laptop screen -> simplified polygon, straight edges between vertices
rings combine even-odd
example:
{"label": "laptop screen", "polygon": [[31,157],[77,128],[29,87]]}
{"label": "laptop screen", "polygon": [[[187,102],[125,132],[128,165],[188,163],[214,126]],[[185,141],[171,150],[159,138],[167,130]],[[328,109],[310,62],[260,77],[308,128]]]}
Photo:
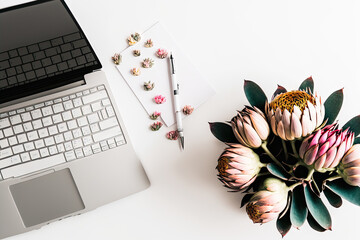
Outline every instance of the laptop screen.
{"label": "laptop screen", "polygon": [[92,48],[86,38],[70,11],[62,0],[41,0],[0,10],[0,103],[5,102],[67,84],[83,79],[83,75],[101,67],[100,63]]}

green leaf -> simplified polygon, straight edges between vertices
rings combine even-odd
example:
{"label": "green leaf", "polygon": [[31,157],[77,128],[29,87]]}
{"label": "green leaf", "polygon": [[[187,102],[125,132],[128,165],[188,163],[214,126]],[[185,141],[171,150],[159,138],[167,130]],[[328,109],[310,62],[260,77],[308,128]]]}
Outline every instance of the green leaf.
{"label": "green leaf", "polygon": [[338,180],[331,181],[326,183],[326,186],[330,188],[331,190],[345,199],[350,202],[358,206],[360,206],[360,188],[356,186],[352,186],[348,184],[342,179],[338,179]]}
{"label": "green leaf", "polygon": [[241,208],[249,202],[251,198],[254,194],[253,193],[251,194],[245,194],[243,198],[242,197],[241,206],[240,205]]}
{"label": "green leaf", "polygon": [[354,132],[356,137],[357,136],[358,136],[360,132],[360,115],[359,115],[357,116],[356,116],[347,122],[342,128],[342,129],[346,130],[344,129],[350,128],[350,131]]}
{"label": "green leaf", "polygon": [[282,236],[283,237],[290,231],[292,224],[291,226],[290,215],[290,211],[287,211],[286,214],[281,217],[279,216],[276,222],[276,225],[279,232]]}
{"label": "green leaf", "polygon": [[299,90],[303,90],[307,92],[308,92],[308,88],[311,92],[312,93],[313,93],[314,87],[314,82],[311,76],[310,77],[304,80],[299,87]]}
{"label": "green leaf", "polygon": [[324,193],[329,202],[333,207],[338,208],[342,205],[342,201],[341,197],[328,188],[326,186],[324,189]]}
{"label": "green leaf", "polygon": [[253,81],[245,80],[244,83],[244,91],[247,98],[249,102],[252,106],[255,106],[264,112],[265,106],[265,104],[267,100],[267,98],[263,90],[255,83]]}
{"label": "green leaf", "polygon": [[307,218],[308,224],[309,222],[310,227],[319,232],[323,232],[327,230],[326,229],[320,226],[318,222],[314,219],[310,212],[309,211]]}
{"label": "green leaf", "polygon": [[297,228],[301,227],[305,221],[307,216],[308,211],[306,207],[306,204],[304,195],[304,191],[302,186],[298,186],[293,190],[293,194],[291,206],[290,211],[290,219],[293,226]]}
{"label": "green leaf", "polygon": [[288,180],[291,177],[290,174],[287,173],[284,169],[273,163],[269,163],[268,165],[267,163],[267,168],[270,173],[275,176],[279,178],[284,180]]}
{"label": "green leaf", "polygon": [[310,187],[306,184],[304,192],[305,192],[305,200],[309,211],[313,217],[320,226],[326,229],[331,229],[331,217],[326,207],[322,201],[315,193],[311,191]]}
{"label": "green leaf", "polygon": [[325,110],[325,115],[324,120],[328,119],[327,125],[331,124],[335,121],[342,106],[343,100],[343,88],[332,93],[327,99],[324,104]]}
{"label": "green leaf", "polygon": [[282,93],[286,93],[287,91],[285,88],[280,85],[278,85],[278,86],[272,97],[272,100],[278,95]]}
{"label": "green leaf", "polygon": [[215,122],[213,123],[209,123],[212,134],[219,140],[226,143],[238,143],[238,141],[235,136],[234,134],[231,126],[227,124],[219,122]]}
{"label": "green leaf", "polygon": [[358,137],[354,139],[354,143],[352,144],[359,144],[360,142],[360,137]]}

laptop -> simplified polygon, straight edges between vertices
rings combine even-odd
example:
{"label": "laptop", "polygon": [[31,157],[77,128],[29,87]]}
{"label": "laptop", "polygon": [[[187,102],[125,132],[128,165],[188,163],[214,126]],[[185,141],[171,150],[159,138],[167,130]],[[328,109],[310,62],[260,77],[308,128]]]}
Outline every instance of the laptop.
{"label": "laptop", "polygon": [[10,236],[26,232],[67,217],[81,214],[149,187],[149,181],[141,164],[134,151],[111,92],[100,62],[84,33],[63,0],[40,0],[0,10],[0,234],[1,239]]}

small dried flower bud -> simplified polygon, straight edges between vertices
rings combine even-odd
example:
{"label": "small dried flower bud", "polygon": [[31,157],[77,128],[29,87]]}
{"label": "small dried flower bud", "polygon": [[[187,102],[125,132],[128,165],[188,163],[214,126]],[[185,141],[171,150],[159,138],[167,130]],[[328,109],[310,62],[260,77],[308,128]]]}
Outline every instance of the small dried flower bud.
{"label": "small dried flower bud", "polygon": [[150,127],[152,131],[157,131],[161,128],[163,124],[160,122],[156,122],[152,124],[151,125]]}
{"label": "small dried flower bud", "polygon": [[127,40],[129,46],[131,46],[137,43],[132,37],[128,37]]}
{"label": "small dried flower bud", "polygon": [[145,58],[147,59],[144,59],[142,63],[142,67],[147,68],[151,68],[154,64],[154,60],[149,58]]}
{"label": "small dried flower bud", "polygon": [[133,50],[133,55],[136,57],[140,56],[141,54],[140,50]]}
{"label": "small dried flower bud", "polygon": [[168,55],[168,53],[166,49],[158,49],[156,52],[156,56],[162,59],[167,57]]}
{"label": "small dried flower bud", "polygon": [[112,59],[115,64],[118,65],[120,64],[122,60],[122,56],[120,54],[116,53],[115,53],[113,57],[112,55]]}
{"label": "small dried flower bud", "polygon": [[148,39],[145,43],[144,47],[145,46],[147,48],[153,47],[153,41],[150,39]]}
{"label": "small dried flower bud", "polygon": [[150,91],[155,87],[155,83],[153,83],[150,81],[148,82],[144,82],[144,90],[146,91]]}
{"label": "small dried flower bud", "polygon": [[166,98],[165,97],[161,95],[158,95],[154,97],[154,99],[155,103],[160,104],[164,103],[165,101],[166,103]]}
{"label": "small dried flower bud", "polygon": [[183,112],[185,115],[189,115],[192,114],[192,113],[194,109],[192,106],[188,105],[187,105],[183,108]]}
{"label": "small dried flower bud", "polygon": [[161,114],[162,113],[155,111],[154,113],[150,115],[150,119],[155,120],[157,120],[159,116],[160,118]]}
{"label": "small dried flower bud", "polygon": [[171,131],[167,133],[166,136],[169,140],[177,140],[179,135],[178,132],[179,131]]}
{"label": "small dried flower bud", "polygon": [[141,39],[141,35],[138,33],[134,33],[136,34],[131,34],[131,37],[137,42],[139,42]]}
{"label": "small dried flower bud", "polygon": [[132,75],[137,76],[138,76],[142,73],[141,72],[139,68],[134,68],[130,70]]}

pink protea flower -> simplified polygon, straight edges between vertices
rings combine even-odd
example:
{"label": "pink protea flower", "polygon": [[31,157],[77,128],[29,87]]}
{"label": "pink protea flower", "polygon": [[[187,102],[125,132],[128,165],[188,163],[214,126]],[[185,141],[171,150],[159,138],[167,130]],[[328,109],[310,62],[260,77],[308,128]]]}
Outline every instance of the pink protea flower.
{"label": "pink protea flower", "polygon": [[347,129],[345,131],[339,130],[337,124],[333,124],[325,127],[319,130],[303,140],[299,151],[299,155],[301,159],[303,159],[304,163],[308,165],[313,166],[315,170],[322,172],[326,171],[327,169],[331,169],[337,166],[344,155],[350,148],[352,146],[354,139],[354,134]]}
{"label": "pink protea flower", "polygon": [[153,121],[154,120],[158,119],[159,116],[160,118],[161,114],[162,113],[155,111],[154,113],[150,115],[150,117]]}
{"label": "pink protea flower", "polygon": [[178,131],[174,130],[176,131],[171,131],[166,134],[166,137],[170,140],[177,140],[179,136]]}
{"label": "pink protea flower", "polygon": [[238,144],[229,145],[229,148],[226,148],[218,160],[218,164],[216,168],[219,172],[218,176],[220,181],[227,187],[234,190],[240,191],[244,189],[254,182],[261,168],[265,166],[265,164],[261,163],[258,155],[251,149],[242,145]]}
{"label": "pink protea flower", "polygon": [[263,142],[267,139],[270,133],[270,129],[268,124],[263,113],[256,107],[252,108],[246,107],[240,112],[238,112],[238,115],[234,117],[231,121],[232,128],[236,138],[242,145],[253,148],[259,148]]}
{"label": "pink protea flower", "polygon": [[116,53],[115,53],[113,57],[112,55],[112,59],[115,64],[118,65],[121,63],[122,57],[120,54]]}
{"label": "pink protea flower", "polygon": [[278,179],[274,178],[267,178],[260,189],[260,191],[256,192],[251,198],[246,207],[246,210],[249,217],[254,223],[266,223],[278,217],[278,216],[283,210],[286,207],[288,194],[289,189],[285,183]]}
{"label": "pink protea flower", "polygon": [[154,60],[149,58],[145,58],[147,59],[144,59],[142,63],[142,67],[147,68],[151,68],[154,64]]}
{"label": "pink protea flower", "polygon": [[166,98],[165,97],[161,95],[158,95],[154,97],[154,99],[155,103],[160,104],[165,103],[166,102]]}
{"label": "pink protea flower", "polygon": [[156,56],[162,59],[166,58],[168,55],[168,53],[166,49],[161,49],[159,48],[156,52]]}
{"label": "pink protea flower", "polygon": [[182,110],[185,115],[189,115],[192,114],[192,113],[194,109],[192,106],[188,105],[187,105],[182,109],[184,110]]}
{"label": "pink protea flower", "polygon": [[153,47],[153,43],[152,39],[148,39],[148,41],[147,39],[144,45],[147,49],[148,48]]}
{"label": "pink protea flower", "polygon": [[135,76],[139,76],[141,73],[140,69],[138,68],[134,68],[130,70],[131,74]]}
{"label": "pink protea flower", "polygon": [[152,124],[151,123],[150,129],[153,131],[157,131],[161,128],[163,124],[162,123],[158,121],[159,122],[156,122]]}
{"label": "pink protea flower", "polygon": [[355,144],[349,149],[343,157],[338,167],[338,171],[340,175],[349,185],[356,186],[360,186],[360,144]]}

